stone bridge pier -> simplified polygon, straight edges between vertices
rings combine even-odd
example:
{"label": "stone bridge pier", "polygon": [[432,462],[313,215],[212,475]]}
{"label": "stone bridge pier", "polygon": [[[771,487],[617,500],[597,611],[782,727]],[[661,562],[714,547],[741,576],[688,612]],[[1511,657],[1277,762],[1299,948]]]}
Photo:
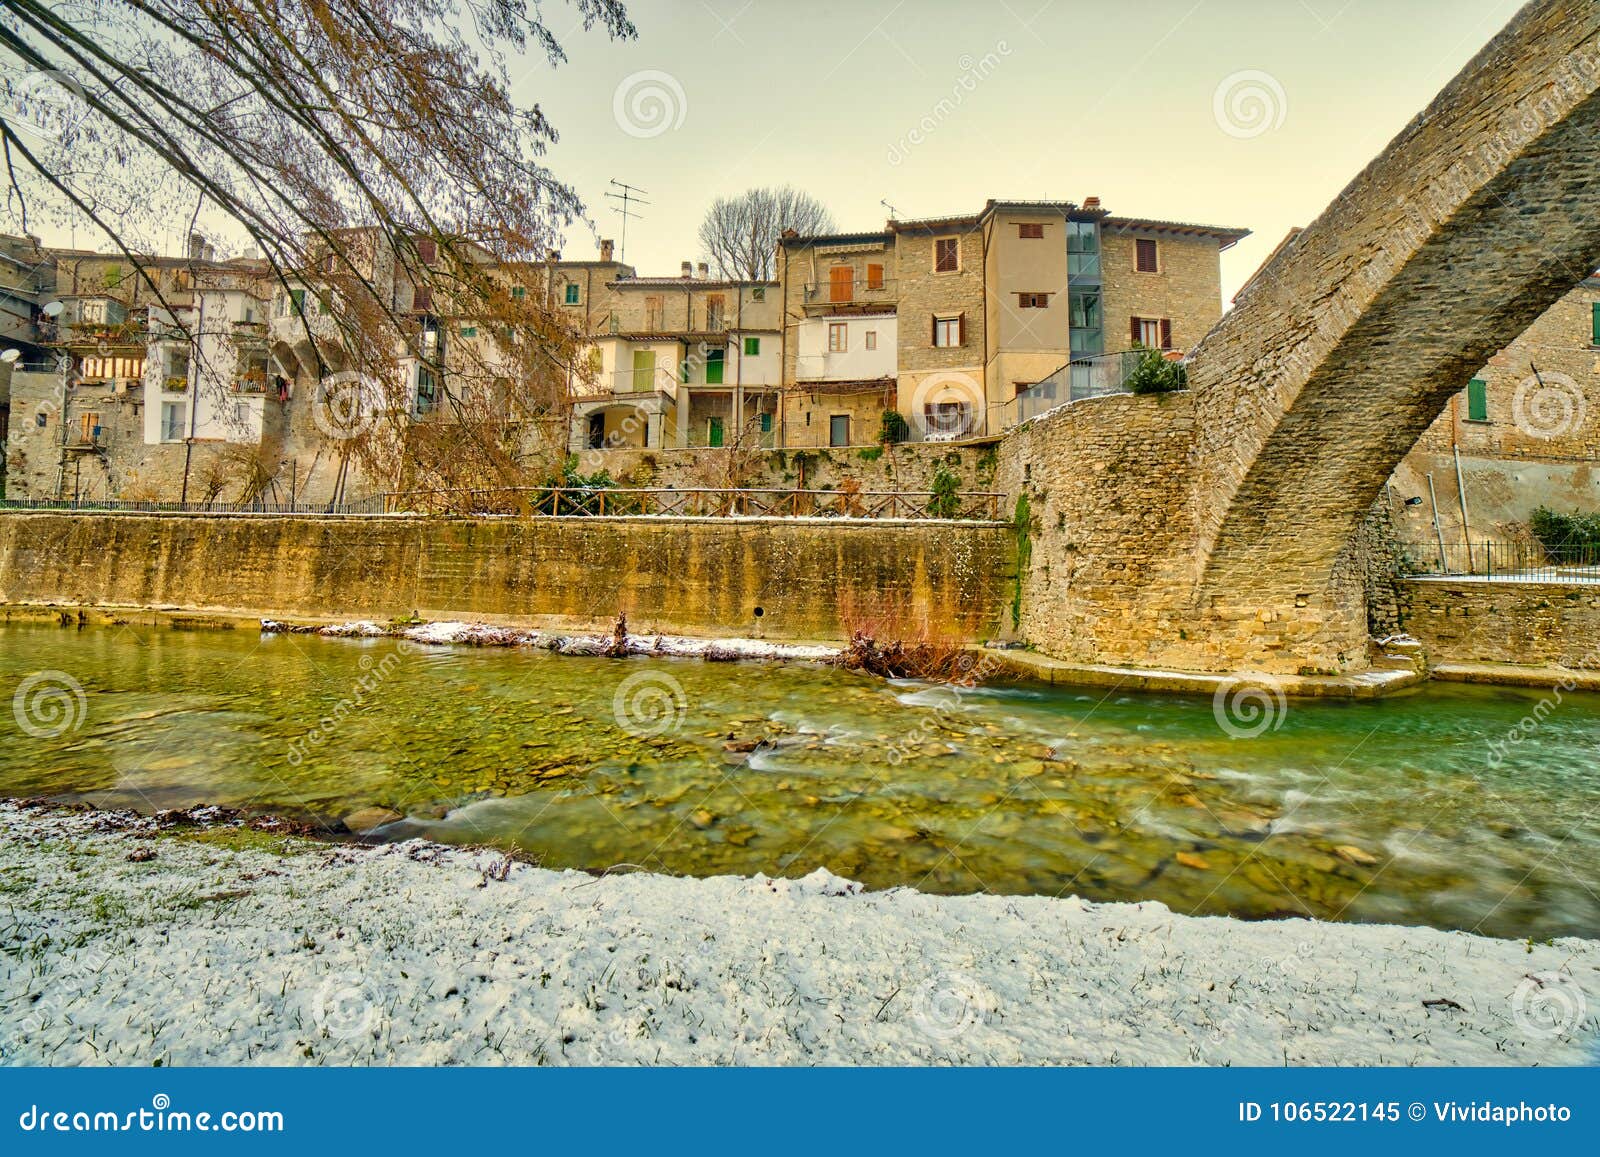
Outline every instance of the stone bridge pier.
{"label": "stone bridge pier", "polygon": [[1364,597],[1352,542],[1392,470],[1475,371],[1600,263],[1600,4],[1590,0],[1536,0],[1526,6],[1273,263],[1199,346],[1191,359],[1188,394],[1102,400],[1068,408],[1017,432],[1002,449],[1002,478],[1029,500],[1035,552],[1023,582],[1019,631],[1048,652],[1069,660],[1212,671],[1258,670],[1304,674],[1358,671],[1369,665]]}

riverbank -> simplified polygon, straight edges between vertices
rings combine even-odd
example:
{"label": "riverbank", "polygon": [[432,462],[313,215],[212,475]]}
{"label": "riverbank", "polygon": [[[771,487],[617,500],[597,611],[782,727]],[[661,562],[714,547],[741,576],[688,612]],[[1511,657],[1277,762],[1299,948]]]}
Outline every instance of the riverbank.
{"label": "riverbank", "polygon": [[325,844],[231,823],[162,825],[127,813],[79,812],[0,804],[0,871],[9,919],[0,971],[0,1049],[7,1064],[1027,1064],[1577,1064],[1594,1059],[1600,1007],[1600,941],[1569,939],[1536,945],[1418,928],[1183,917],[1158,904],[1088,904],[1075,899],[926,895],[905,888],[871,894],[820,869],[801,879],[557,873],[482,852],[413,842],[372,847]]}

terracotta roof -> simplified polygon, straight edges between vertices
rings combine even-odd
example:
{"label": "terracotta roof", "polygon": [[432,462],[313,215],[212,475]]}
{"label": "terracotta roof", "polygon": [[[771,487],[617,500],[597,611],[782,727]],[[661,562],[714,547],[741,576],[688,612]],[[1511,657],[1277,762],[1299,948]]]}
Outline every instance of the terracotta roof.
{"label": "terracotta roof", "polygon": [[1249,229],[1153,219],[1108,216],[1102,220],[1102,228],[1116,232],[1151,232],[1197,236],[1211,236],[1222,242],[1221,248],[1225,249],[1252,233]]}

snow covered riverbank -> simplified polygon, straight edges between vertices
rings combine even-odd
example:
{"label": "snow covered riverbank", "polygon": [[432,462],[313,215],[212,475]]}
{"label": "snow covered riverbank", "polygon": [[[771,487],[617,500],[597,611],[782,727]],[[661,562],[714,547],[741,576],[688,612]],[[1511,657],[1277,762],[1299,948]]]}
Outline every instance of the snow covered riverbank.
{"label": "snow covered riverbank", "polygon": [[129,816],[0,806],[0,880],[7,923],[0,969],[0,1055],[6,1063],[164,1065],[221,1063],[902,1064],[1574,1064],[1594,1060],[1600,1016],[1600,940],[1568,940],[1538,946],[1424,929],[1183,917],[1157,904],[1124,905],[1003,896],[940,897],[904,890],[870,894],[821,870],[801,880],[553,873],[478,852],[413,843],[373,847],[315,844],[239,827],[167,827]]}

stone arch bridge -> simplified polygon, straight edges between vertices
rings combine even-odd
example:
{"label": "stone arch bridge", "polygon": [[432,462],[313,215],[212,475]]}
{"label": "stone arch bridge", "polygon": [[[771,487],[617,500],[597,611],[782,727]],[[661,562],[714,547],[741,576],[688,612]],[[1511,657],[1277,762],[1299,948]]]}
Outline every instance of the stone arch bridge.
{"label": "stone arch bridge", "polygon": [[1253,284],[1192,355],[1189,393],[1162,398],[1118,398],[1069,408],[1022,429],[1002,447],[1002,470],[1014,493],[1029,493],[1036,540],[1024,588],[1024,636],[1064,659],[1193,669],[1328,673],[1367,666],[1365,602],[1351,542],[1391,472],[1470,376],[1600,263],[1600,4],[1592,0],[1533,0],[1388,146]]}

